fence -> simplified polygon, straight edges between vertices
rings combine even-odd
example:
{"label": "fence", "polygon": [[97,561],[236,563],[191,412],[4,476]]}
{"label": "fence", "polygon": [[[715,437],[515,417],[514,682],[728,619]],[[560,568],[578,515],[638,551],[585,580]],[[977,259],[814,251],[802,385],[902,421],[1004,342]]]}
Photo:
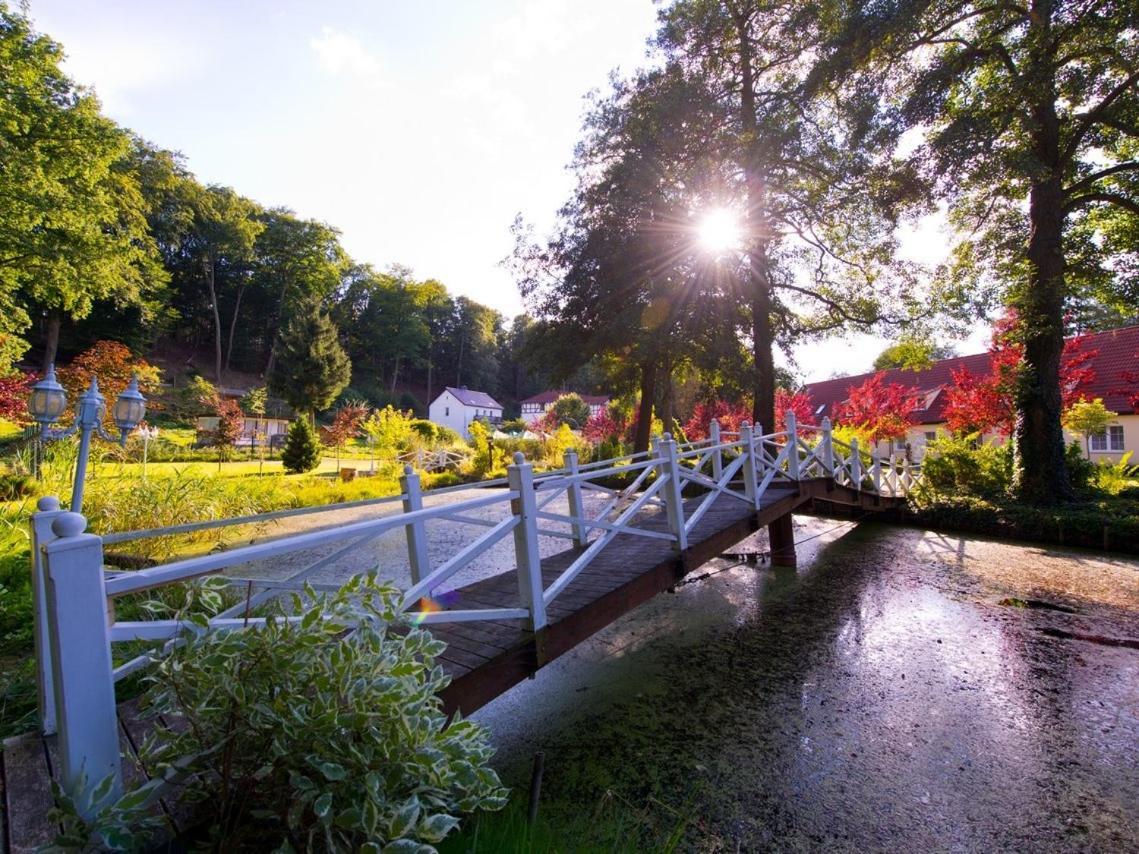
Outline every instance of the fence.
{"label": "fence", "polygon": [[[547,624],[547,608],[618,535],[664,540],[683,552],[695,527],[721,495],[758,506],[771,489],[797,489],[800,479],[826,477],[850,488],[885,495],[905,495],[918,476],[907,460],[887,459],[836,440],[826,419],[820,427],[798,428],[791,414],[785,431],[762,434],[745,423],[737,433],[722,431],[714,421],[707,440],[680,445],[666,433],[649,451],[583,464],[573,450],[566,452],[564,469],[537,476],[522,454],[515,454],[506,479],[492,482],[506,489],[443,506],[424,507],[424,498],[468,486],[423,493],[417,473],[408,465],[401,480],[401,494],[390,498],[98,536],[85,532],[86,520],[79,514],[62,511],[56,498],[43,498],[32,520],[35,633],[41,731],[59,734],[62,785],[73,794],[87,794],[109,774],[116,782],[106,797],[117,794],[121,779],[114,683],[153,662],[149,652],[115,666],[111,650],[117,644],[147,640],[170,646],[187,627],[176,620],[127,621],[115,619],[115,598],[202,578],[251,561],[277,557],[333,543],[344,544],[280,582],[264,583],[244,601],[208,621],[215,630],[237,630],[264,624],[252,611],[389,531],[404,531],[411,578],[401,600],[405,617],[427,625],[445,622],[518,619],[537,632]],[[138,571],[110,573],[104,569],[103,545],[389,502],[400,502],[400,513],[171,562]],[[423,607],[423,601],[510,534],[519,594],[517,606],[444,611]],[[434,566],[428,552],[427,526],[443,521],[487,529]],[[581,552],[548,586],[543,586],[539,541],[542,536],[570,540]],[[641,524],[649,512],[666,514],[666,530]],[[490,509],[502,516],[493,520],[471,513]],[[554,507],[564,497],[565,511]]]}

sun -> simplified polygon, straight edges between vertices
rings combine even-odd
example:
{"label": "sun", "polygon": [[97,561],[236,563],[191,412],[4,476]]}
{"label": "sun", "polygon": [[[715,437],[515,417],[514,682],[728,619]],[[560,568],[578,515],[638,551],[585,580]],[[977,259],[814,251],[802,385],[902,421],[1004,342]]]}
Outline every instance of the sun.
{"label": "sun", "polygon": [[722,208],[706,211],[701,218],[697,228],[698,241],[705,251],[717,254],[739,249],[742,243],[742,232],[739,220],[736,214],[730,210]]}

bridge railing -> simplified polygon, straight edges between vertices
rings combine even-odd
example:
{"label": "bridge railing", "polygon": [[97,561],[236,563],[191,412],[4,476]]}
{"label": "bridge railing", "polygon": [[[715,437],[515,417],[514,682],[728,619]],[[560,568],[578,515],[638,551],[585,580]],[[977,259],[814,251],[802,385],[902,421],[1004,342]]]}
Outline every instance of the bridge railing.
{"label": "bridge railing", "polygon": [[[505,489],[427,508],[423,498],[455,490],[422,491],[416,470],[406,466],[398,496],[343,505],[333,509],[397,503],[399,512],[116,574],[105,572],[103,546],[233,525],[255,524],[303,514],[300,510],[99,536],[86,532],[86,520],[79,514],[61,511],[57,499],[43,498],[32,521],[35,632],[41,730],[59,733],[62,782],[71,793],[87,791],[109,773],[120,779],[114,683],[154,662],[156,650],[170,648],[192,625],[176,619],[122,620],[115,615],[115,600],[170,585],[183,584],[258,561],[279,560],[319,548],[329,550],[280,579],[248,581],[245,598],[207,621],[210,628],[223,631],[257,628],[267,620],[257,612],[286,590],[296,590],[350,554],[388,534],[404,535],[409,570],[400,605],[405,618],[425,625],[463,621],[520,620],[534,632],[546,627],[548,606],[620,535],[667,542],[679,552],[718,498],[725,495],[758,508],[771,490],[797,490],[802,479],[830,476],[843,486],[897,496],[913,487],[918,474],[903,460],[886,461],[834,438],[829,424],[800,428],[789,414],[785,430],[765,434],[746,423],[734,434],[711,424],[708,438],[681,446],[668,434],[654,441],[649,451],[583,464],[571,449],[559,470],[537,475],[521,453],[514,456],[506,478],[490,482]],[[509,607],[440,608],[435,601],[459,573],[475,566],[480,557],[510,536],[519,598]],[[483,530],[440,558],[429,549],[428,527],[444,522]],[[579,550],[568,565],[550,580],[542,578],[542,545],[554,539],[570,540]],[[141,641],[156,645],[153,650],[116,662],[115,650]]]}

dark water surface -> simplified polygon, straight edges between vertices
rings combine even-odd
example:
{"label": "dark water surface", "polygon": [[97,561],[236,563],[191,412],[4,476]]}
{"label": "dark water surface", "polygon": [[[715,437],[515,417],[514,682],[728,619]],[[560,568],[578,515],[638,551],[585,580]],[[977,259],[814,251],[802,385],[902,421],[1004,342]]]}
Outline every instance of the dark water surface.
{"label": "dark water surface", "polygon": [[1007,544],[868,523],[860,525],[805,518],[795,520],[801,560],[798,571],[738,566],[649,602],[475,715],[494,733],[498,765],[508,783],[525,790],[533,751],[547,754],[542,807],[549,815],[591,812],[603,802],[620,801],[667,829],[679,813],[693,820],[684,843],[691,850],[1139,850],[1139,560]]}

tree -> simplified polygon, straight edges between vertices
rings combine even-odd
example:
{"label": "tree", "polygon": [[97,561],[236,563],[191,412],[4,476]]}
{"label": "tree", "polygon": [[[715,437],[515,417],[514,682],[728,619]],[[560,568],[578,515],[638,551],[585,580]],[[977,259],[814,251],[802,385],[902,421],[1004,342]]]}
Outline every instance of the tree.
{"label": "tree", "polygon": [[214,413],[218,419],[218,423],[215,429],[210,431],[207,438],[210,444],[218,450],[219,471],[223,462],[229,459],[237,442],[242,436],[244,424],[244,417],[240,407],[235,400],[218,396],[214,405]]}
{"label": "tree", "polygon": [[913,423],[912,414],[917,408],[922,397],[916,388],[904,386],[900,383],[885,383],[885,372],[878,372],[857,386],[851,386],[848,390],[848,398],[838,405],[834,414],[834,422],[856,429],[875,444],[880,441],[904,439]]}
{"label": "tree", "polygon": [[718,399],[711,401],[702,401],[695,406],[691,416],[684,426],[684,433],[689,441],[701,441],[707,438],[710,425],[713,420],[718,422],[722,431],[738,432],[742,423],[750,420],[750,407],[744,402],[731,402]]}
{"label": "tree", "polygon": [[277,360],[269,385],[270,391],[290,404],[297,412],[311,415],[316,411],[326,409],[347,385],[351,376],[351,364],[338,340],[336,328],[317,302],[308,302],[293,318],[279,340]]}
{"label": "tree", "polygon": [[932,340],[924,340],[913,337],[903,337],[883,350],[874,360],[873,367],[875,371],[894,369],[904,369],[916,372],[928,368],[938,361],[950,358],[956,355],[952,347],[939,345]]}
{"label": "tree", "polygon": [[571,392],[558,397],[549,410],[547,417],[551,428],[555,429],[562,424],[568,424],[571,428],[580,430],[590,418],[591,412],[589,405],[578,394]]}
{"label": "tree", "polygon": [[413,419],[413,413],[400,411],[389,405],[381,409],[374,410],[363,423],[362,428],[369,438],[374,451],[381,456],[394,458],[401,447],[410,440],[412,433],[411,423]]}
{"label": "tree", "polygon": [[753,421],[774,424],[775,388],[774,348],[777,343],[926,314],[938,301],[932,293],[918,300],[910,271],[900,264],[890,265],[898,203],[917,189],[906,173],[897,169],[882,143],[888,126],[869,120],[880,93],[833,79],[825,86],[809,88],[807,71],[824,38],[825,4],[790,0],[681,0],[664,11],[657,41],[667,58],[715,99],[720,121],[707,142],[734,168],[722,190],[720,205],[740,212],[743,246],[733,271],[748,309],[748,331],[753,353]]}
{"label": "tree", "polygon": [[892,3],[851,6],[834,53],[843,69],[862,64],[878,73],[878,90],[891,96],[883,101],[897,118],[896,130],[921,129],[923,140],[909,159],[951,204],[951,220],[960,235],[949,274],[985,293],[999,295],[1018,311],[1024,365],[1015,388],[1015,488],[1021,500],[1044,505],[1073,496],[1064,461],[1062,367],[1066,312],[1073,298],[1088,289],[1135,295],[1135,243],[1129,240],[1139,224],[1139,52],[1134,3],[1034,0],[1024,3],[958,2],[954,0],[902,0]]}
{"label": "tree", "polygon": [[[944,412],[948,428],[955,434],[964,435],[994,431],[1003,436],[1014,435],[1018,416],[1017,391],[1024,368],[1023,349],[1017,334],[1017,314],[1010,311],[995,324],[990,347],[990,367],[987,375],[978,376],[963,368],[952,370],[953,384],[945,390],[946,400]],[[1095,379],[1095,372],[1089,363],[1099,351],[1085,349],[1082,335],[1065,341],[1061,365],[1061,398],[1066,408],[1082,397],[1084,388]]]}
{"label": "tree", "polygon": [[0,161],[3,165],[3,190],[0,194],[0,333],[19,336],[30,327],[30,312],[45,313],[44,368],[55,360],[61,320],[87,316],[96,300],[110,300],[120,304],[141,304],[167,280],[146,225],[143,199],[126,159],[131,143],[130,136],[100,114],[97,98],[65,76],[60,67],[63,56],[61,45],[33,30],[28,19],[0,2]]}
{"label": "tree", "polygon": [[350,440],[359,436],[362,424],[368,413],[368,408],[365,404],[358,402],[349,402],[338,408],[334,416],[333,423],[328,429],[328,434],[336,448],[337,454],[337,469],[340,465],[340,452],[343,445]]}
{"label": "tree", "polygon": [[35,374],[11,369],[6,373],[0,374],[0,419],[18,425],[30,423],[30,415],[28,409],[28,402],[31,391],[31,387],[37,378]]}
{"label": "tree", "polygon": [[1064,425],[1069,429],[1082,435],[1085,439],[1085,448],[1090,458],[1090,436],[1102,434],[1116,417],[1117,413],[1110,411],[1105,407],[1101,398],[1097,398],[1093,400],[1078,400],[1067,409],[1064,416]]}
{"label": "tree", "polygon": [[305,473],[315,468],[321,463],[321,447],[314,430],[307,418],[301,417],[295,419],[290,426],[285,447],[282,453],[282,460],[285,470],[290,473]]}
{"label": "tree", "polygon": [[792,392],[782,387],[777,387],[775,395],[775,421],[774,430],[783,431],[787,429],[786,422],[786,416],[789,411],[794,414],[798,424],[811,425],[815,423],[815,416],[809,392],[804,391]]}
{"label": "tree", "polygon": [[257,217],[260,208],[227,187],[211,186],[207,188],[196,187],[190,198],[194,219],[193,229],[187,236],[188,250],[200,265],[201,275],[206,287],[214,334],[215,380],[222,383],[223,357],[228,364],[227,351],[223,350],[223,329],[220,305],[220,284],[227,280],[234,291],[234,306],[232,311],[229,335],[230,351],[245,288],[248,284],[255,240],[264,227]]}
{"label": "tree", "polygon": [[[144,359],[135,355],[127,346],[115,341],[98,341],[90,348],[79,355],[68,365],[57,372],[60,382],[67,392],[70,405],[74,405],[80,395],[87,390],[93,377],[97,380],[100,392],[107,402],[104,420],[108,428],[114,431],[113,404],[120,393],[126,389],[132,378],[137,378],[140,391],[145,395],[151,396],[157,391],[161,377],[160,369],[151,365]],[[152,402],[147,405],[152,409],[157,405]]]}

